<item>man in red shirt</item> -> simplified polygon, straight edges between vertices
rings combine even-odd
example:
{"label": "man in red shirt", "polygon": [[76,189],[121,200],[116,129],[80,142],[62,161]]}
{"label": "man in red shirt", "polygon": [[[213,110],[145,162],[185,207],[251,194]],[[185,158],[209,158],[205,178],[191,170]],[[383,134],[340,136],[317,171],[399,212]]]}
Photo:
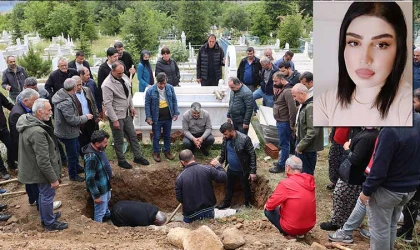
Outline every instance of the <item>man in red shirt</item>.
{"label": "man in red shirt", "polygon": [[275,190],[266,203],[264,212],[269,221],[287,238],[291,238],[291,236],[303,235],[310,231],[314,226],[316,222],[316,209],[315,186],[315,181],[313,176],[302,172],[302,162],[297,156],[292,156],[287,159],[285,165],[285,171],[288,178],[285,179],[279,183]]}

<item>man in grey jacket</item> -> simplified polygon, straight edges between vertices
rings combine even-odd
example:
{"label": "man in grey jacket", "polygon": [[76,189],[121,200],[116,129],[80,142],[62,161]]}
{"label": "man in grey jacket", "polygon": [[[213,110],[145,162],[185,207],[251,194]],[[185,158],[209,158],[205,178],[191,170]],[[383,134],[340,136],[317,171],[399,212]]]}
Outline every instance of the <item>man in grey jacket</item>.
{"label": "man in grey jacket", "polygon": [[23,67],[19,66],[16,64],[16,60],[14,56],[8,56],[7,59],[8,68],[3,71],[2,78],[2,87],[8,91],[9,91],[9,96],[13,103],[15,103],[16,98],[18,95],[23,89],[25,79],[28,77],[27,73]]}
{"label": "man in grey jacket", "polygon": [[131,87],[129,79],[124,73],[124,65],[119,61],[112,63],[112,69],[110,74],[106,78],[101,86],[103,95],[103,103],[105,111],[105,114],[108,118],[114,140],[114,147],[118,161],[118,166],[127,169],[131,169],[133,166],[126,161],[123,150],[124,136],[128,136],[131,150],[132,150],[134,157],[134,162],[143,165],[149,165],[149,162],[141,155],[139,142],[138,142],[133,123],[133,118],[135,114],[135,110],[132,102]]}
{"label": "man in grey jacket", "polygon": [[39,192],[39,207],[41,222],[47,231],[59,230],[63,230],[68,227],[68,223],[56,221],[61,215],[61,212],[53,213],[53,200],[55,195],[55,191],[59,186],[61,175],[61,162],[56,140],[53,129],[44,122],[49,121],[52,114],[52,109],[48,100],[44,99],[37,99],[32,106],[32,114],[24,114],[19,117],[16,127],[20,134],[19,139],[18,178],[20,182],[27,184],[38,184]]}
{"label": "man in grey jacket", "polygon": [[245,85],[236,77],[230,77],[228,80],[228,85],[232,92],[230,96],[229,106],[227,116],[227,122],[232,123],[235,130],[237,130],[242,133],[248,134],[249,125],[251,121],[251,117],[253,112],[253,94],[249,88]]}
{"label": "man in grey jacket", "polygon": [[57,92],[52,98],[52,102],[54,106],[54,116],[55,126],[54,133],[65,146],[68,162],[68,171],[70,180],[83,182],[84,178],[78,176],[78,172],[83,172],[83,168],[78,164],[78,157],[80,149],[78,138],[80,135],[80,125],[85,123],[89,120],[93,118],[93,114],[80,114],[77,107],[80,103],[75,95],[76,87],[76,80],[69,78],[64,81],[64,87],[57,91]]}
{"label": "man in grey jacket", "polygon": [[183,114],[182,126],[184,135],[183,143],[184,149],[190,149],[194,154],[195,148],[200,149],[205,156],[209,156],[209,147],[214,144],[215,139],[211,133],[212,129],[212,126],[209,113],[205,110],[201,108],[201,103],[195,102],[191,104],[191,109],[187,111]]}

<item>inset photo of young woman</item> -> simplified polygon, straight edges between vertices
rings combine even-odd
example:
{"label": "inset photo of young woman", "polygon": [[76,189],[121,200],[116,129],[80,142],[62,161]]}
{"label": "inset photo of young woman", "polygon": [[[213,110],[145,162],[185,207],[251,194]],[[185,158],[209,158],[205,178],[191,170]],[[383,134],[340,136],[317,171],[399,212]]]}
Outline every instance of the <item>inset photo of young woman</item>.
{"label": "inset photo of young woman", "polygon": [[384,2],[314,2],[314,6],[314,95],[314,126],[412,126],[413,99],[412,78],[412,56],[413,52],[412,33],[412,1]]}

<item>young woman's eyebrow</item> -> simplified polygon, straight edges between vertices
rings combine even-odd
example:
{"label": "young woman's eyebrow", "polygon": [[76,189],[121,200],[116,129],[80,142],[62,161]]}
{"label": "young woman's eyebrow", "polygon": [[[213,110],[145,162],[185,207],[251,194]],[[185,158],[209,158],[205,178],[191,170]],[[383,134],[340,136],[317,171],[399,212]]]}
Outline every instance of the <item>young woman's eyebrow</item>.
{"label": "young woman's eyebrow", "polygon": [[[371,40],[375,40],[385,38],[394,38],[391,34],[385,33],[386,34],[382,34],[372,37]],[[346,36],[350,36],[354,37],[358,39],[363,39],[363,36],[357,34],[355,33],[350,32],[346,33]]]}

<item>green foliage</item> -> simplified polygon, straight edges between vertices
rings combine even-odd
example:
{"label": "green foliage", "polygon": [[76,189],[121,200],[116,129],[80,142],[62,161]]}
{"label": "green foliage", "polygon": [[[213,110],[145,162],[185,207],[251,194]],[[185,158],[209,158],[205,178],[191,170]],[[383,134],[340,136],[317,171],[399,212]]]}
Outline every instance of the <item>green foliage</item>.
{"label": "green foliage", "polygon": [[3,14],[0,14],[0,30],[8,30],[8,16],[10,15],[5,14],[7,15]]}
{"label": "green foliage", "polygon": [[282,44],[289,43],[291,49],[292,48],[298,48],[299,46],[299,39],[302,35],[303,31],[304,22],[301,14],[295,14],[293,15],[289,15],[284,18],[281,22],[279,26],[278,32],[278,36]]}
{"label": "green foliage", "polygon": [[222,17],[222,26],[228,28],[232,28],[243,31],[247,30],[247,29],[250,25],[250,17],[248,12],[246,12],[242,4],[237,3],[233,3],[228,6],[224,11]]}
{"label": "green foliage", "polygon": [[93,17],[91,14],[91,8],[88,7],[92,5],[90,5],[84,2],[76,2],[73,9],[74,13],[73,17],[71,21],[71,27],[70,34],[73,39],[79,39],[80,46],[76,49],[84,51],[88,56],[90,53],[90,47],[91,41],[97,39],[98,36],[95,25],[93,21]]}
{"label": "green foliage", "polygon": [[41,58],[40,53],[35,52],[31,45],[30,47],[29,45],[29,49],[27,54],[17,58],[17,64],[25,68],[29,76],[32,76],[37,78],[41,78],[48,75],[51,71],[51,60],[49,60],[45,61]]}
{"label": "green foliage", "polygon": [[91,3],[95,4],[93,5],[93,11],[90,15],[94,14],[94,23],[98,24],[98,28],[103,35],[112,35],[119,34],[121,26],[118,16],[125,11],[125,10],[129,5],[129,3],[124,1],[96,1]]}
{"label": "green foliage", "polygon": [[158,38],[160,30],[162,30],[162,26],[159,20],[161,20],[163,14],[149,8],[145,3],[141,2],[137,2],[133,4],[133,8],[126,9],[126,12],[120,15],[120,23],[124,24],[121,29],[121,31],[126,49],[132,54],[133,58],[139,58],[141,50],[146,49],[150,51],[156,51],[158,48]]}
{"label": "green foliage", "polygon": [[178,41],[167,46],[170,50],[171,54],[171,58],[175,60],[177,62],[184,62],[188,60],[188,50],[183,46],[182,42]]}
{"label": "green foliage", "polygon": [[47,38],[50,38],[54,36],[58,36],[62,34],[66,37],[70,34],[70,27],[71,29],[70,23],[74,15],[73,8],[69,4],[65,3],[59,3],[54,9],[49,12],[48,17],[48,23],[47,21],[45,32],[41,31],[40,35]]}
{"label": "green foliage", "polygon": [[46,27],[49,20],[46,18],[49,14],[56,4],[55,2],[45,1],[31,1],[26,3],[24,10],[24,18],[26,18],[22,20],[22,25],[25,31],[28,32],[34,31],[38,31],[41,36],[45,36],[46,32],[47,32]]}
{"label": "green foliage", "polygon": [[268,18],[267,18],[264,5],[260,3],[255,3],[246,7],[246,9],[248,13],[252,13],[251,16],[251,34],[259,37],[262,44],[264,44],[270,39],[271,25],[271,24]]}
{"label": "green foliage", "polygon": [[178,27],[180,31],[184,31],[187,39],[187,44],[189,41],[193,45],[198,45],[203,44],[206,40],[210,26],[209,19],[208,7],[209,3],[197,1],[189,2],[191,1],[182,1],[180,8],[175,18],[178,20]]}
{"label": "green foliage", "polygon": [[9,20],[9,25],[13,31],[12,34],[12,39],[14,44],[16,40],[18,38],[23,38],[23,34],[22,23],[19,21],[24,19],[24,10],[25,4],[23,3],[19,3],[14,6],[11,17]]}
{"label": "green foliage", "polygon": [[420,19],[420,1],[414,1],[413,3],[413,7],[414,11],[413,18],[414,21],[419,21]]}

